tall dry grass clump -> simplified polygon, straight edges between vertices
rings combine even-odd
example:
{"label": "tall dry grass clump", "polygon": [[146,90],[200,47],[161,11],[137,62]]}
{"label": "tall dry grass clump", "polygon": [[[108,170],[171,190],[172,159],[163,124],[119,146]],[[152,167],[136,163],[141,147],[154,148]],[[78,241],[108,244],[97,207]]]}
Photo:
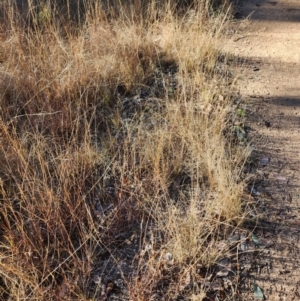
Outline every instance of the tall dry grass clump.
{"label": "tall dry grass clump", "polygon": [[224,252],[216,246],[242,219],[241,199],[243,184],[239,178],[247,153],[244,147],[232,144],[226,135],[231,107],[230,90],[226,74],[216,72],[221,51],[216,46],[226,18],[224,11],[212,10],[211,1],[187,1],[181,4],[174,1],[122,1],[69,1],[18,2],[2,1],[4,12],[1,17],[0,116],[1,143],[0,148],[0,207],[0,274],[1,300],[105,300],[117,293],[132,300],[149,300],[160,291],[165,300],[173,300],[183,295],[199,300],[205,297],[205,287],[186,289],[200,269],[209,268]]}

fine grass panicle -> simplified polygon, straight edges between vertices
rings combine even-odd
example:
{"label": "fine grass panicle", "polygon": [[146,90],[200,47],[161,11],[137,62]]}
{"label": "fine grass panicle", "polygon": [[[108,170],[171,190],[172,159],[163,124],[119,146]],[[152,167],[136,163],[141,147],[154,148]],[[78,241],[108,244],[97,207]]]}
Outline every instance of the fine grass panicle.
{"label": "fine grass panicle", "polygon": [[4,1],[0,27],[0,131],[1,135],[0,154],[0,300],[112,300],[116,295],[125,300],[175,300],[181,296],[195,300],[204,300],[206,294],[205,287],[195,284],[197,275],[214,264],[225,253],[216,246],[244,220],[241,200],[244,184],[239,177],[248,153],[244,146],[232,143],[227,131],[232,102],[230,82],[226,72],[219,72],[221,49],[217,46],[229,9],[227,1],[89,1]]}

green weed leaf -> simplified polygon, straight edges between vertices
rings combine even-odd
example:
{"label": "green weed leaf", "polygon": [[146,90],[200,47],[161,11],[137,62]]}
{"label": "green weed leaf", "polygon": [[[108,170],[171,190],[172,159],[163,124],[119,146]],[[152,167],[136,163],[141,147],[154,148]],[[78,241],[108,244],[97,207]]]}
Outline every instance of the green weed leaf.
{"label": "green weed leaf", "polygon": [[245,109],[240,108],[237,110],[237,114],[241,117],[245,117],[246,116],[246,112]]}

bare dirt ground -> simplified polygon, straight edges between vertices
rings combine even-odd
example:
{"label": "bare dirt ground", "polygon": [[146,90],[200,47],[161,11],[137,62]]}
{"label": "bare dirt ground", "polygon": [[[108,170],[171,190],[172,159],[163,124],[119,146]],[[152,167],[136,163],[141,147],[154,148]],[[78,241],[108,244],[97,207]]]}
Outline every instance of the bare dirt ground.
{"label": "bare dirt ground", "polygon": [[[269,239],[274,242],[273,246],[261,252],[255,257],[249,281],[254,282],[262,289],[266,300],[300,300],[300,191],[300,16],[300,2],[296,0],[280,0],[276,1],[256,0],[240,0],[236,14],[237,20],[233,22],[228,32],[230,39],[226,47],[227,51],[235,55],[242,64],[238,86],[241,95],[245,102],[245,108],[247,124],[251,129],[250,135],[254,149],[253,156],[253,161],[258,177],[253,186],[253,194],[256,195],[258,223],[255,233],[260,239]],[[245,301],[255,299],[253,291],[249,291],[242,296]]]}

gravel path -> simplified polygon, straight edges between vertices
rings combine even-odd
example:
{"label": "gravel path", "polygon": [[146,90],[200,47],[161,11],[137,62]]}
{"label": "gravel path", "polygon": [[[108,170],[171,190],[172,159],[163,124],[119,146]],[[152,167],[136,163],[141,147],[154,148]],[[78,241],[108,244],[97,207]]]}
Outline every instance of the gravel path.
{"label": "gravel path", "polygon": [[[247,121],[252,130],[250,135],[253,140],[252,144],[255,149],[254,154],[254,163],[260,178],[254,184],[258,197],[257,213],[261,218],[255,231],[257,236],[273,240],[274,246],[256,256],[251,275],[251,281],[255,280],[263,292],[266,300],[300,300],[300,246],[299,242],[300,234],[300,65],[300,2],[296,0],[280,0],[276,1],[256,0],[239,2],[236,15],[237,19],[228,31],[230,38],[225,50],[237,56],[243,64],[239,71],[241,75],[238,81],[238,87],[245,102]],[[253,292],[248,292],[243,295],[243,300],[250,300],[255,299]]]}

